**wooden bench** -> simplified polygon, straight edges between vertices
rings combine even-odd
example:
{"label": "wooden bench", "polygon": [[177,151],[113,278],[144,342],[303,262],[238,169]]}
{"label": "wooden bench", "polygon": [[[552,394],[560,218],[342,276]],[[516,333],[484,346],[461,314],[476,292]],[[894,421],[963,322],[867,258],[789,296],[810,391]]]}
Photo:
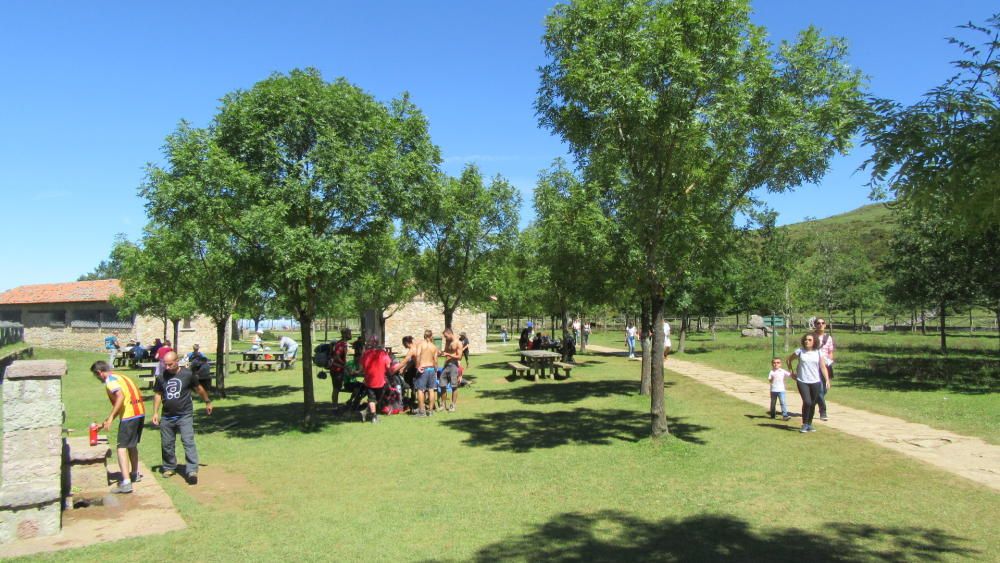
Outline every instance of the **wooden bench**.
{"label": "wooden bench", "polygon": [[283,369],[285,362],[284,360],[252,360],[254,361],[245,360],[236,362],[236,368],[239,373],[245,368],[247,372],[259,370],[262,367],[267,367],[268,370]]}
{"label": "wooden bench", "polygon": [[571,370],[575,367],[573,364],[562,362],[555,362],[553,363],[555,375],[558,376],[559,369],[562,368],[565,372],[565,377],[569,379]]}
{"label": "wooden bench", "polygon": [[512,368],[512,376],[516,377],[522,375],[526,375],[530,369],[529,367],[517,362],[508,362],[508,367]]}

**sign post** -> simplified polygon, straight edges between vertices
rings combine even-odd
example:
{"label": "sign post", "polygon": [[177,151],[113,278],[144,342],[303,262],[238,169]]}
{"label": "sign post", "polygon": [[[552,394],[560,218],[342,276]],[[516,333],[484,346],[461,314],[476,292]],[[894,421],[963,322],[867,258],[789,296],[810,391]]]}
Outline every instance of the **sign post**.
{"label": "sign post", "polygon": [[781,327],[785,327],[785,319],[780,316],[776,316],[772,314],[772,316],[763,317],[764,326],[772,328],[772,353],[771,357],[774,358],[776,353],[776,332],[775,328]]}

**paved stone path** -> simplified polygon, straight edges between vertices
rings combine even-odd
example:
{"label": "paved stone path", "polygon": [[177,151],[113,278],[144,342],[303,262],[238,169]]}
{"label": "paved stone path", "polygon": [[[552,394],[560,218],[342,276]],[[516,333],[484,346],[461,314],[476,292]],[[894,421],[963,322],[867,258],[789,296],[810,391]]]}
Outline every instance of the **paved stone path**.
{"label": "paved stone path", "polygon": [[141,536],[161,534],[186,528],[186,524],[173,505],[172,501],[145,465],[140,460],[139,471],[146,477],[139,483],[135,484],[134,493],[126,495],[113,495],[109,493],[102,498],[104,505],[63,511],[62,530],[58,535],[16,541],[0,547],[0,558],[21,556],[67,549]]}
{"label": "paved stone path", "polygon": [[[868,440],[882,446],[921,460],[942,469],[1000,491],[1000,446],[994,446],[978,438],[965,436],[896,418],[845,406],[828,400],[829,421],[816,423],[820,428],[827,427]],[[696,380],[732,396],[754,404],[766,411],[770,405],[770,395],[767,387],[761,380],[672,357],[667,362],[667,370]],[[593,352],[623,354],[624,350],[588,344],[588,350]],[[797,393],[792,389],[788,394],[789,406],[796,403]]]}

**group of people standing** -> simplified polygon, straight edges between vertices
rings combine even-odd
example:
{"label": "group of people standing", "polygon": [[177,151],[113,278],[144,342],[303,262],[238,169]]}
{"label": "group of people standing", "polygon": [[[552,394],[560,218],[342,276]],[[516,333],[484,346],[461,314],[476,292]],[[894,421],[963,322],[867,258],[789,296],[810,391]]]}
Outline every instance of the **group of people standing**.
{"label": "group of people standing", "polygon": [[[341,332],[341,339],[332,344],[327,364],[333,384],[331,402],[339,410],[339,394],[345,390],[352,392],[352,397],[367,398],[367,406],[359,410],[363,422],[379,423],[379,405],[389,393],[395,391],[403,401],[404,389],[412,392],[407,405],[402,406],[400,410],[408,409],[413,416],[426,417],[441,411],[455,412],[457,406],[458,390],[463,384],[464,369],[461,364],[463,357],[467,367],[469,359],[469,340],[464,332],[457,336],[451,328],[443,330],[443,349],[439,349],[430,330],[425,330],[421,341],[416,343],[412,336],[405,336],[401,341],[407,352],[397,361],[372,337],[360,347],[351,344],[352,331],[345,327]],[[353,359],[348,358],[348,348],[354,349]],[[444,357],[444,365],[439,370],[438,361]]]}
{"label": "group of people standing", "polygon": [[775,402],[780,401],[783,420],[791,419],[786,405],[784,379],[791,378],[795,380],[802,402],[802,425],[800,429],[801,433],[814,432],[813,420],[818,406],[820,419],[824,421],[828,420],[827,404],[825,400],[833,377],[835,347],[833,337],[827,333],[827,322],[822,317],[815,320],[814,331],[803,335],[800,340],[800,346],[787,359],[789,371],[782,368],[782,359],[777,357],[773,358],[771,364],[772,368],[768,376],[771,391],[770,410],[770,417],[775,419]]}

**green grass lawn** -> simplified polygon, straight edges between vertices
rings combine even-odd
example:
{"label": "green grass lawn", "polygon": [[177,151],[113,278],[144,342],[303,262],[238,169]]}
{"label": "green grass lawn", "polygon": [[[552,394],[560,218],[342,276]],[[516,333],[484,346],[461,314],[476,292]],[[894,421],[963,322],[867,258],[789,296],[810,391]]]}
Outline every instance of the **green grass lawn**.
{"label": "green grass lawn", "polygon": [[[903,334],[837,332],[835,336],[837,348],[835,377],[829,400],[847,405],[982,438],[994,444],[1000,444],[1000,357],[996,335],[971,337],[961,333],[948,336],[950,354],[943,356],[937,351],[938,337]],[[719,332],[716,342],[707,333],[693,334],[687,343],[686,352],[675,357],[761,378],[761,386],[766,385],[766,374],[770,368],[771,340],[744,338],[733,332]],[[615,333],[604,333],[591,340],[595,343],[624,348],[623,337]],[[779,334],[778,355],[785,359],[783,339]],[[674,346],[678,346],[678,336],[673,335]],[[798,345],[794,338],[791,349]]]}
{"label": "green grass lawn", "polygon": [[[309,434],[299,431],[301,373],[289,371],[232,375],[228,399],[218,401],[210,418],[197,403],[198,443],[203,465],[201,485],[189,487],[175,477],[162,483],[190,527],[185,531],[100,545],[41,557],[53,560],[160,559],[167,553],[202,560],[653,560],[911,560],[998,559],[997,493],[835,430],[803,435],[762,416],[758,408],[720,394],[689,379],[668,374],[667,403],[673,437],[655,441],[648,439],[648,399],[634,394],[639,366],[616,357],[584,356],[570,381],[508,381],[503,365],[511,357],[496,353],[476,357],[468,373],[475,386],[461,393],[458,412],[425,419],[393,416],[374,426],[331,416],[328,380],[316,380],[321,428]],[[38,350],[38,359],[67,358],[70,369],[63,385],[68,427],[80,434],[109,407],[99,384],[85,369],[103,355]],[[141,445],[142,459],[151,467],[159,462],[159,436],[148,428]]]}

